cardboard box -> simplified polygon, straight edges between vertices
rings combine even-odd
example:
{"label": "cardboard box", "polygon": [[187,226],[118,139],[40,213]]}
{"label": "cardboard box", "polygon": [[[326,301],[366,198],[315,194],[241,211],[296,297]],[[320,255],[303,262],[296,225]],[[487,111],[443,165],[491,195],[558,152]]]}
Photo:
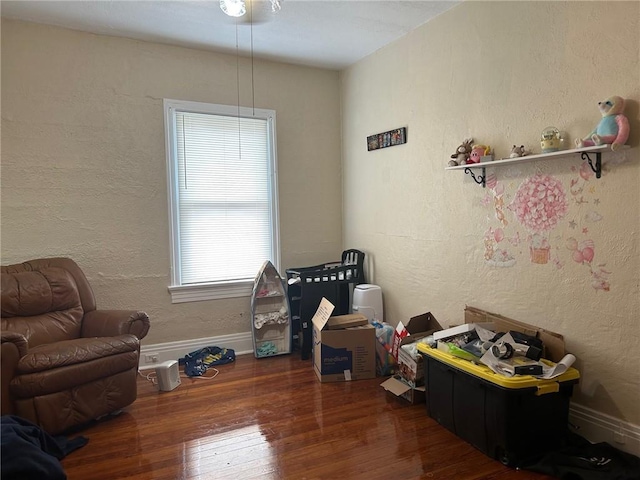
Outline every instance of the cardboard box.
{"label": "cardboard box", "polygon": [[334,316],[330,317],[327,322],[326,328],[330,330],[348,328],[358,326],[363,326],[368,324],[368,318],[363,314],[345,314],[347,315]]}
{"label": "cardboard box", "polygon": [[354,320],[353,315],[330,317],[334,307],[326,298],[322,298],[318,309],[312,319],[313,329],[313,354],[314,370],[320,381],[325,382],[346,381],[375,378],[376,374],[375,360],[376,356],[375,348],[376,344],[375,329],[368,321],[363,325],[353,327],[336,329],[329,329],[327,324],[331,323],[334,327],[340,324],[347,325],[352,324]]}
{"label": "cardboard box", "polygon": [[425,403],[426,394],[426,390],[424,386],[418,387],[413,387],[409,385],[399,376],[395,376],[388,379],[380,385],[386,390],[397,397],[405,400],[411,404]]}
{"label": "cardboard box", "polygon": [[480,309],[474,307],[466,306],[465,311],[465,323],[481,323],[488,322],[493,323],[492,331],[499,332],[507,332],[511,330],[520,332],[540,339],[544,343],[543,357],[557,363],[565,356],[565,346],[563,336],[557,333],[540,328]]}
{"label": "cardboard box", "polygon": [[417,358],[413,358],[410,354],[403,350],[401,346],[413,343],[437,331],[441,330],[442,327],[432,314],[429,312],[411,318],[405,327],[407,334],[399,341],[398,356],[398,373],[407,383],[410,387],[416,387],[424,384],[424,375],[422,355],[417,355]]}
{"label": "cardboard box", "polygon": [[449,328],[433,333],[434,340],[438,341],[441,340],[446,341],[446,339],[465,333],[472,332],[475,328],[475,324],[470,324],[468,321],[467,323]]}

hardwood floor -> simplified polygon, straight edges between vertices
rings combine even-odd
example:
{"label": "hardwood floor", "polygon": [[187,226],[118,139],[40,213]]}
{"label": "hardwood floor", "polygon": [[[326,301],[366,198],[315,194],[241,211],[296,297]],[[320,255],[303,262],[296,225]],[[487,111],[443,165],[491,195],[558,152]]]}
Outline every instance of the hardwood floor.
{"label": "hardwood floor", "polygon": [[429,418],[424,405],[412,406],[393,397],[380,387],[381,378],[343,383],[319,383],[308,360],[302,360],[295,354],[257,360],[251,355],[238,356],[235,363],[218,367],[219,375],[211,380],[182,378],[182,385],[170,392],[158,392],[156,387],[140,375],[138,385],[138,400],[119,415],[99,422],[78,433],[89,438],[89,444],[65,457],[62,462],[70,480],[159,479],[370,479],[543,480],[552,478],[531,472],[511,469],[488,457]]}

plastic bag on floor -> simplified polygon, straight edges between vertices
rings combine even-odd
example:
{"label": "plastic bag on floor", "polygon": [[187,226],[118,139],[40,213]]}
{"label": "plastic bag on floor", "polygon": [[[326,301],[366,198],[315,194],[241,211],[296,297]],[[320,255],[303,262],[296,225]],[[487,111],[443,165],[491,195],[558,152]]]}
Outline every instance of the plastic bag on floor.
{"label": "plastic bag on floor", "polygon": [[185,374],[190,377],[197,376],[202,376],[210,366],[226,364],[235,361],[235,353],[233,349],[228,349],[215,346],[210,346],[194,351],[179,359],[179,365],[183,365]]}
{"label": "plastic bag on floor", "polygon": [[375,328],[377,341],[376,346],[376,374],[379,376],[384,376],[393,375],[397,368],[397,363],[392,353],[392,347],[394,335],[394,327],[384,322],[373,321],[372,324]]}
{"label": "plastic bag on floor", "polygon": [[568,446],[545,454],[534,462],[522,465],[524,469],[546,474],[562,480],[640,480],[640,458],[620,450],[605,442],[593,444],[577,434],[570,434],[568,442]]}

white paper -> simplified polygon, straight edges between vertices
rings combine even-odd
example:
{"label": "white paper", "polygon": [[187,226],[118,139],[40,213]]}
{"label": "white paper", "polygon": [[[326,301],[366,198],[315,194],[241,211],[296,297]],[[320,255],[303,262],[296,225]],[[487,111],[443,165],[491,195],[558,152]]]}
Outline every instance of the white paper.
{"label": "white paper", "polygon": [[482,327],[476,323],[475,330],[478,335],[478,336],[483,342],[487,342],[491,340],[496,334],[492,331]]}
{"label": "white paper", "polygon": [[312,323],[321,331],[330,317],[335,307],[333,304],[323,297],[316,312],[312,318]]}
{"label": "white paper", "polygon": [[566,372],[569,367],[575,362],[576,358],[573,354],[567,354],[553,367],[548,366],[545,364],[543,364],[543,374],[537,378],[551,379],[561,375]]}

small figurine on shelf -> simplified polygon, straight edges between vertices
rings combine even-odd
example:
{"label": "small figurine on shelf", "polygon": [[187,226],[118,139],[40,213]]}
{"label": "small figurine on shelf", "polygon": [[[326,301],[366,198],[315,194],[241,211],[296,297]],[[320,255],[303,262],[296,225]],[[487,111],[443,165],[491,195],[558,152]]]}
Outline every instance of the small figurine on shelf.
{"label": "small figurine on shelf", "polygon": [[627,141],[629,134],[629,123],[627,117],[623,114],[625,101],[620,96],[612,96],[606,100],[598,103],[602,118],[594,130],[581,140],[577,138],[576,143],[577,148],[606,144],[611,144],[611,149],[615,151],[619,149]]}
{"label": "small figurine on shelf", "polygon": [[550,126],[543,130],[541,137],[541,147],[542,153],[549,153],[559,151],[563,143],[563,139],[561,133],[556,127]]}
{"label": "small figurine on shelf", "polygon": [[455,153],[451,155],[451,160],[448,162],[448,166],[454,166],[463,165],[467,164],[471,152],[473,140],[472,138],[466,138],[456,149]]}
{"label": "small figurine on shelf", "polygon": [[531,152],[531,151],[525,149],[524,145],[520,145],[520,146],[513,145],[509,158],[516,158],[526,156],[532,153]]}
{"label": "small figurine on shelf", "polygon": [[484,145],[477,144],[472,146],[471,152],[468,159],[467,163],[481,163],[481,158],[486,156],[490,156],[492,153],[491,147]]}

